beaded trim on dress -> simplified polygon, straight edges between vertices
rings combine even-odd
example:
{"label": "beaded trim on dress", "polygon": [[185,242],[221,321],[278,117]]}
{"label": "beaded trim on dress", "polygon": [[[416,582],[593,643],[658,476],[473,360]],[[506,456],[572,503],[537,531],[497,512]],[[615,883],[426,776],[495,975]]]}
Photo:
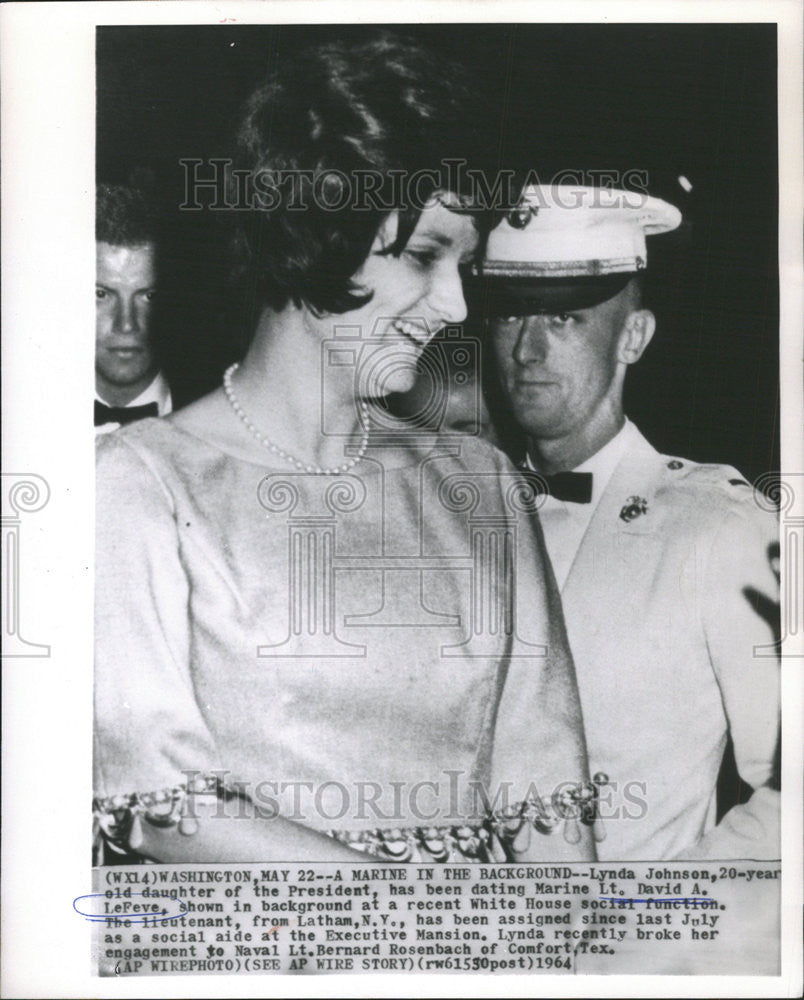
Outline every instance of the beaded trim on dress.
{"label": "beaded trim on dress", "polygon": [[[596,809],[600,788],[609,781],[606,775],[596,774],[593,780],[566,785],[549,800],[529,798],[498,810],[489,810],[485,816],[467,823],[364,830],[328,830],[326,834],[352,849],[386,860],[406,862],[449,863],[459,861],[492,862],[513,861],[528,850],[532,835],[553,835],[560,827],[567,843],[578,843],[582,837],[580,825],[592,826],[596,841],[602,840],[605,833]],[[234,785],[229,785],[217,774],[204,774],[187,784],[152,792],[124,794],[94,800],[94,864],[103,864],[109,853],[123,855],[130,861],[129,851],[138,851],[143,842],[142,821],[161,828],[176,826],[181,834],[191,837],[199,827],[193,809],[194,799],[227,802],[238,798],[245,804],[251,801]]]}

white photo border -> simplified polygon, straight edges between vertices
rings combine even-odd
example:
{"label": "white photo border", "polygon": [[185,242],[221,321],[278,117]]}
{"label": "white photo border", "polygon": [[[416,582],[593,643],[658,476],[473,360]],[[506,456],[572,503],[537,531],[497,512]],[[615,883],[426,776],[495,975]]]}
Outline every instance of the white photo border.
{"label": "white photo border", "polygon": [[[204,0],[135,3],[8,3],[0,9],[2,83],[3,407],[3,471],[39,474],[50,486],[50,500],[26,525],[20,580],[27,639],[50,647],[50,656],[4,659],[2,992],[4,996],[57,997],[226,996],[309,996],[312,982],[305,977],[212,976],[99,980],[91,970],[90,925],[76,917],[71,902],[91,885],[88,855],[92,713],[93,440],[86,425],[87,400],[92,399],[92,296],[85,293],[93,285],[95,26],[115,24],[543,22],[774,22],[778,24],[779,60],[781,359],[781,447],[783,472],[804,471],[802,373],[802,17],[800,0],[704,0],[644,3],[583,0],[510,2],[398,0],[325,3],[302,0]],[[530,996],[534,991],[555,996],[794,996],[801,981],[801,857],[802,659],[784,668],[782,976],[776,977],[604,977],[448,976],[347,975],[315,978],[319,996]],[[800,657],[804,651],[791,645],[784,652]],[[797,515],[804,513],[804,497],[797,497]]]}

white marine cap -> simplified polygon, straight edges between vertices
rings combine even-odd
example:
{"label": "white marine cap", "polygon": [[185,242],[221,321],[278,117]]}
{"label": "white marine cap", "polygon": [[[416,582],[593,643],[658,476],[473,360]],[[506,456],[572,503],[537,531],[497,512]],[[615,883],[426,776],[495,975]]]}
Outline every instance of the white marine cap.
{"label": "white marine cap", "polygon": [[677,229],[682,219],[680,211],[669,203],[637,192],[571,185],[536,185],[525,188],[518,204],[489,235],[482,273],[489,278],[561,279],[591,277],[639,272],[647,266],[646,236]]}

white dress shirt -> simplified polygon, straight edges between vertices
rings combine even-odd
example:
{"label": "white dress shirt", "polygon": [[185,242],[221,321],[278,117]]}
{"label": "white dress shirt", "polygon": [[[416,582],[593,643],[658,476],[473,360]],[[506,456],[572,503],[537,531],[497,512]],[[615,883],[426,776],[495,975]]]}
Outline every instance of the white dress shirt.
{"label": "white dress shirt", "polygon": [[[125,406],[134,407],[156,402],[158,407],[158,415],[162,417],[172,412],[172,398],[168,383],[164,375],[160,371],[147,388]],[[119,428],[120,424],[116,422],[109,422],[95,427],[95,434],[102,434],[108,433]],[[107,406],[113,405],[102,399],[97,392],[95,396],[95,400]]]}
{"label": "white dress shirt", "polygon": [[[615,469],[632,441],[635,430],[634,425],[626,418],[624,426],[606,445],[571,472],[592,473],[592,495],[590,503],[578,503],[559,500],[549,495],[542,497],[539,515],[545,538],[545,543],[553,568],[559,590],[563,587],[599,501],[608,484]],[[527,455],[526,462],[528,468],[538,472]]]}

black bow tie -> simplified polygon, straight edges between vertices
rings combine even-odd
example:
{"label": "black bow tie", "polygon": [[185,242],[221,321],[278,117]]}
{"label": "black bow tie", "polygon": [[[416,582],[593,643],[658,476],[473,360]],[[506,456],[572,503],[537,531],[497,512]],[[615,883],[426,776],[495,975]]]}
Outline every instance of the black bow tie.
{"label": "black bow tie", "polygon": [[590,503],[592,497],[593,473],[569,472],[560,472],[553,475],[543,475],[528,469],[523,469],[522,474],[533,488],[537,494],[548,494],[558,500],[576,503]]}
{"label": "black bow tie", "polygon": [[158,404],[154,402],[138,406],[122,407],[110,407],[95,399],[94,406],[94,425],[98,426],[108,423],[116,423],[123,425],[147,417],[158,416]]}

